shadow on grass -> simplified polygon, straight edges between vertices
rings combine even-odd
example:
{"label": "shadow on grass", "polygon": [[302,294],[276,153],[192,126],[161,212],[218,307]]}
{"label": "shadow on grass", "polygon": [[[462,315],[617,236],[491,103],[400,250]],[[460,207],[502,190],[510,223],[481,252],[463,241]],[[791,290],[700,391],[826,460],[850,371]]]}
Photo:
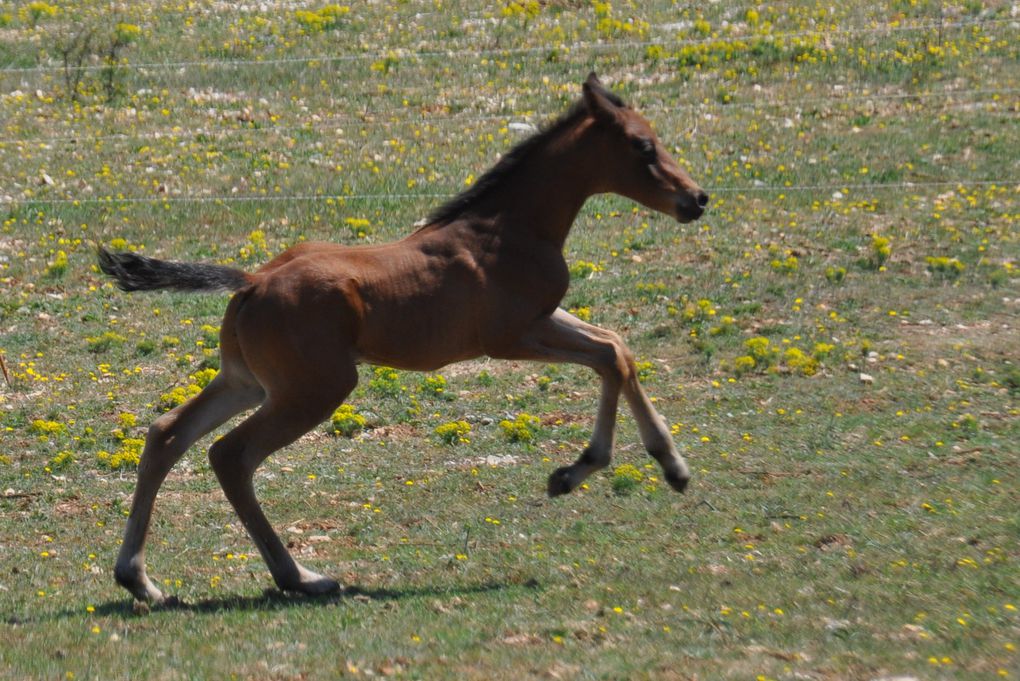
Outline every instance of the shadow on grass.
{"label": "shadow on grass", "polygon": [[[349,586],[335,593],[321,596],[308,596],[286,593],[270,588],[258,596],[240,595],[217,597],[188,602],[171,597],[166,604],[151,607],[133,602],[127,597],[95,606],[93,615],[131,617],[152,613],[177,611],[201,614],[215,614],[227,612],[270,611],[295,608],[320,607],[349,602],[395,601],[425,597],[464,596],[496,592],[516,588],[531,590],[539,588],[539,583],[532,578],[525,581],[486,582],[474,585],[394,588],[363,588],[356,586]],[[78,608],[72,610],[65,610],[37,620],[57,620],[83,616],[82,610]],[[29,618],[25,621],[7,622],[11,624],[25,624],[36,618]]]}

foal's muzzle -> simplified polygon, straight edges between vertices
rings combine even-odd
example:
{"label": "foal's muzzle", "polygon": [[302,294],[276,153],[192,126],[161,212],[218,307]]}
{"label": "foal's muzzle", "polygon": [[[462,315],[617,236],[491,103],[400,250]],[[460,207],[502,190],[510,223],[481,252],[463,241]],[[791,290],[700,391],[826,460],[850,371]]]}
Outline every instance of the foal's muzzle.
{"label": "foal's muzzle", "polygon": [[709,201],[709,195],[700,189],[695,192],[690,194],[683,194],[677,199],[676,210],[677,219],[681,222],[690,222],[697,219],[702,216]]}

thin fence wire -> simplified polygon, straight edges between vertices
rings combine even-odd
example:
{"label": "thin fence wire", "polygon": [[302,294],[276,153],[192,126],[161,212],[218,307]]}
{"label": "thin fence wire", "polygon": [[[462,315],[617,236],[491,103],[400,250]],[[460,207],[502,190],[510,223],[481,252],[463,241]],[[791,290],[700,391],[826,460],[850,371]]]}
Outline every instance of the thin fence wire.
{"label": "thin fence wire", "polygon": [[[384,193],[321,194],[218,195],[179,195],[123,197],[119,196],[46,198],[0,196],[0,205],[80,205],[93,204],[116,205],[145,204],[203,204],[270,203],[332,201],[336,202],[361,201],[399,202],[429,199],[450,199],[455,193]],[[951,187],[993,187],[1020,194],[1020,177],[996,179],[952,179],[932,181],[912,181],[864,183],[791,184],[706,187],[705,190],[711,194],[780,193],[809,191],[830,192],[847,192],[865,190],[918,190]]]}
{"label": "thin fence wire", "polygon": [[[186,60],[171,62],[154,62],[103,64],[72,66],[57,63],[27,67],[0,67],[0,75],[37,73],[69,70],[92,71],[112,68],[126,70],[185,69],[200,67],[209,68],[243,68],[301,64],[319,64],[368,60],[393,55],[403,59],[449,59],[509,55],[546,54],[555,51],[570,53],[585,51],[615,51],[656,46],[677,48],[704,45],[720,41],[720,36],[692,39],[665,39],[641,41],[599,42],[586,42],[513,48],[488,48],[414,51],[403,48],[389,48],[359,53],[262,59],[214,60]],[[814,37],[855,36],[884,33],[891,34],[932,30],[942,31],[981,26],[1009,25],[1016,23],[1014,19],[976,19],[961,21],[935,21],[896,25],[831,28],[764,35],[729,35],[725,39],[775,41]]]}
{"label": "thin fence wire", "polygon": [[[410,123],[450,123],[459,124],[492,121],[517,122],[531,124],[533,120],[542,118],[537,114],[504,113],[479,115],[437,112],[423,112],[412,107],[402,107],[336,115],[303,125],[185,129],[158,130],[136,133],[113,133],[102,135],[86,132],[75,134],[12,138],[0,138],[0,145],[22,146],[66,142],[135,141],[189,138],[201,136],[267,135],[327,130],[351,122],[385,126]],[[834,94],[827,96],[754,102],[735,102],[723,104],[718,102],[684,103],[673,105],[654,105],[641,108],[642,112],[652,114],[666,111],[737,108],[759,110],[769,108],[786,108],[795,113],[805,107],[833,104],[906,100],[921,100],[999,97],[1005,95],[1020,95],[1020,88],[1002,88],[998,89],[948,90],[939,92]],[[972,100],[948,103],[944,108],[955,108],[994,103],[986,99],[976,101]],[[1017,111],[989,111],[985,109],[973,109],[978,113],[997,113],[1013,116]],[[404,113],[404,118],[393,120],[385,118]],[[994,102],[1009,107],[1009,102]]]}
{"label": "thin fence wire", "polygon": [[[408,114],[411,122],[433,123],[439,120],[460,123],[533,118],[513,113],[476,115],[416,111],[413,106],[357,112],[297,126],[238,127],[200,130],[160,130],[137,134],[126,133],[43,136],[32,138],[0,139],[0,145],[38,145],[66,141],[138,141],[150,139],[235,135],[266,135],[324,129],[353,121],[376,124],[390,124],[384,119],[369,121],[365,118]],[[406,201],[450,198],[453,193],[352,193],[348,194],[244,195],[169,195],[125,197],[117,196],[87,196],[54,198],[0,196],[0,205],[162,204],[324,201]],[[998,97],[1020,93],[1017,88],[1001,88],[908,93],[835,92],[823,96],[777,100],[742,102],[689,102],[667,107],[662,105],[647,107],[650,114],[666,110],[712,108],[788,108],[794,111],[802,107],[903,100],[929,101],[979,97]],[[1018,179],[947,180],[912,182],[836,184],[789,183],[781,185],[759,184],[741,187],[716,187],[708,190],[718,194],[869,190],[910,189],[955,186],[1008,186],[1018,184]],[[709,44],[719,38],[684,40],[659,40],[606,43],[575,43],[570,45],[493,49],[396,52],[402,58],[417,58],[526,54],[552,50],[620,50],[658,45],[679,47]],[[1009,18],[961,21],[940,21],[891,26],[851,27],[843,29],[793,32],[768,36],[726,36],[733,40],[788,40],[816,36],[849,36],[992,26],[1015,22]],[[116,65],[120,68],[139,69],[209,67],[219,68],[344,61],[379,57],[392,49],[368,53],[257,60],[200,60]],[[0,74],[40,72],[61,69],[63,65],[0,69]],[[958,106],[986,105],[990,102],[954,102]],[[86,66],[97,69],[106,66]]]}

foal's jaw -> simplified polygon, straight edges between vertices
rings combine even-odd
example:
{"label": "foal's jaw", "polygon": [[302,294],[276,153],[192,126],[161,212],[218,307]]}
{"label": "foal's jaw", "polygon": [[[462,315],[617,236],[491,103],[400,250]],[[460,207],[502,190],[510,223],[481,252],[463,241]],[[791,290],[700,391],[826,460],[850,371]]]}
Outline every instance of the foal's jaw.
{"label": "foal's jaw", "polygon": [[635,160],[618,181],[614,191],[660,213],[672,217],[681,223],[688,223],[698,219],[704,214],[709,202],[709,197],[671,157],[662,152],[652,163],[642,159]]}
{"label": "foal's jaw", "polygon": [[697,220],[704,214],[709,201],[709,195],[699,188],[691,189],[685,187],[678,189],[673,189],[665,192],[657,202],[640,201],[645,205],[673,218],[683,225]]}

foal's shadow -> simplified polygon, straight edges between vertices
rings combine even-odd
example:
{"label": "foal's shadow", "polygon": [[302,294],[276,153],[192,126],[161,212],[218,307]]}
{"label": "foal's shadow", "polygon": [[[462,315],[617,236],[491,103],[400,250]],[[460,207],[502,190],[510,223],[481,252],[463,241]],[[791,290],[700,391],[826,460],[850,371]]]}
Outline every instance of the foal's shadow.
{"label": "foal's shadow", "polygon": [[[319,596],[292,595],[270,588],[256,596],[236,595],[204,599],[192,602],[171,598],[167,603],[151,607],[135,604],[126,598],[95,606],[94,614],[105,616],[128,616],[149,613],[179,611],[200,614],[213,614],[225,612],[242,612],[273,611],[296,608],[321,607],[350,602],[384,602],[426,597],[453,597],[498,592],[514,588],[530,590],[540,587],[536,580],[531,579],[521,582],[484,582],[479,584],[447,587],[370,588],[349,586],[335,593]],[[80,608],[56,613],[55,618],[63,619],[82,615]]]}

